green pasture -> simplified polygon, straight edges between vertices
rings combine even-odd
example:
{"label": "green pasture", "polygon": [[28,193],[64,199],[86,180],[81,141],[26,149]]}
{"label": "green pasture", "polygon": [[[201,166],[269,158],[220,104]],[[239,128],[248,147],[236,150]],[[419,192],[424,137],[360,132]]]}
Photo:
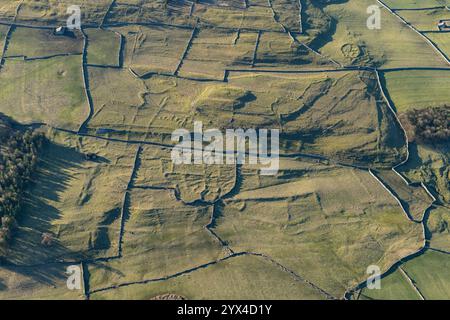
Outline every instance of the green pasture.
{"label": "green pasture", "polygon": [[[350,0],[345,2],[326,6],[323,10],[336,21],[336,30],[327,41],[315,41],[319,43],[324,43],[323,47],[319,48],[323,53],[345,64],[370,65],[386,68],[419,67],[443,67],[447,66],[444,59],[436,54],[433,48],[425,43],[423,38],[412,30],[387,10],[381,8],[381,30],[371,30],[366,26],[368,16],[366,12],[367,7],[371,5],[380,5],[374,0]],[[349,46],[354,49],[349,51]]]}
{"label": "green pasture", "polygon": [[120,52],[121,40],[119,35],[111,31],[102,29],[87,29],[86,32],[88,38],[87,59],[87,63],[96,65],[109,66],[119,66],[119,56]]}
{"label": "green pasture", "polygon": [[46,60],[24,61],[20,59],[8,59],[5,64],[0,74],[0,84],[2,88],[0,95],[1,104],[0,111],[18,121],[27,123],[36,122],[44,122],[51,125],[63,127],[67,129],[77,129],[87,115],[88,107],[83,86],[81,62],[81,56],[72,56],[68,57],[57,57]]}
{"label": "green pasture", "polygon": [[430,107],[445,105],[450,101],[450,92],[448,89],[450,86],[450,71],[426,70],[406,70],[404,71],[399,71],[385,72],[383,75],[385,80],[386,90],[398,113],[402,113],[412,109],[420,109]]}
{"label": "green pasture", "polygon": [[234,299],[238,296],[242,299],[309,299],[323,299],[323,296],[303,282],[298,281],[275,265],[259,257],[247,256],[242,256],[229,259],[208,267],[169,280],[153,282],[146,284],[138,284],[107,291],[95,293],[90,297],[95,300],[114,299],[129,299],[148,300],[157,296],[169,293],[176,294],[188,299]]}

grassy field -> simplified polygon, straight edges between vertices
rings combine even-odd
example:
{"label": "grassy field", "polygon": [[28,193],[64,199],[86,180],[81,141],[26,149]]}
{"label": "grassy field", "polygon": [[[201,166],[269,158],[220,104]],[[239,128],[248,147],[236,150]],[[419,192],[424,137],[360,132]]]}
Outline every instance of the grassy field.
{"label": "grassy field", "polygon": [[295,32],[300,32],[300,12],[299,3],[296,1],[283,0],[273,1],[272,3],[274,11],[278,18],[280,23],[287,27],[290,31]]}
{"label": "grassy field", "polygon": [[426,209],[431,206],[433,200],[422,187],[408,186],[394,171],[390,170],[384,170],[376,173],[379,178],[387,185],[400,200],[402,202],[406,209],[416,221],[422,221]]}
{"label": "grassy field", "polygon": [[200,30],[194,39],[186,57],[183,61],[179,75],[187,77],[223,80],[225,69],[236,68],[249,68],[252,62],[257,34],[253,32],[242,32],[238,34],[234,31],[225,30],[210,28],[205,28]]}
{"label": "grassy field", "polygon": [[[438,31],[438,23],[440,20],[449,19],[450,15],[449,10],[442,8],[439,9],[412,11],[407,10],[403,11],[399,11],[398,14],[420,31]],[[430,34],[426,34],[427,36]],[[446,36],[448,37],[448,33]]]}
{"label": "grassy field", "polygon": [[212,206],[187,206],[176,200],[171,190],[134,189],[131,194],[125,231],[123,239],[123,258],[118,260],[96,263],[89,266],[90,280],[91,289],[97,289],[115,284],[132,281],[139,281],[163,277],[213,261],[225,256],[225,252],[219,244],[203,227],[209,222],[212,212]]}
{"label": "grassy field", "polygon": [[184,28],[179,28],[155,26],[156,27],[139,27],[122,35],[126,36],[128,49],[125,52],[132,55],[129,57],[125,57],[125,61],[128,61],[131,68],[140,75],[152,72],[156,73],[160,72],[172,74],[175,71],[191,36],[192,30]]}
{"label": "grassy field", "polygon": [[450,3],[448,0],[384,0],[384,1],[390,8],[395,9],[405,9],[426,8],[440,6],[449,5]]}
{"label": "grassy field", "polygon": [[263,69],[272,68],[278,70],[288,69],[325,68],[333,68],[334,66],[327,60],[310,51],[298,42],[293,41],[287,34],[282,34],[271,32],[263,32],[261,35],[256,57],[255,66]]}
{"label": "grassy field", "polygon": [[32,24],[41,21],[54,24],[62,23],[66,21],[68,17],[66,9],[73,5],[79,6],[81,10],[82,18],[83,23],[89,23],[100,24],[110,4],[110,0],[98,0],[94,3],[88,0],[24,0],[19,12],[18,20],[27,22]]}
{"label": "grassy field", "polygon": [[416,11],[400,11],[398,12],[404,19],[410,23],[419,30],[424,32],[425,36],[431,40],[439,49],[443,51],[448,60],[450,56],[450,37],[448,33],[444,32],[438,32],[438,22],[441,20],[446,20],[450,19],[450,14],[449,10],[442,8],[437,9]]}
{"label": "grassy field", "polygon": [[[5,42],[9,26],[0,24],[0,48],[7,42],[7,50],[0,71],[0,113],[24,124],[47,123],[38,130],[45,131],[49,141],[32,182],[24,193],[16,234],[0,264],[0,299],[40,298],[83,299],[82,293],[66,290],[66,265],[83,260],[92,299],[149,299],[169,293],[192,299],[325,299],[318,287],[338,299],[367,277],[367,266],[375,264],[385,271],[394,263],[424,247],[423,225],[410,221],[392,195],[366,169],[371,168],[401,200],[414,219],[421,220],[432,199],[422,188],[408,185],[390,169],[406,158],[406,137],[381,93],[375,72],[342,68],[338,66],[379,67],[383,88],[401,119],[410,109],[441,106],[450,102],[450,77],[445,60],[418,34],[374,0],[302,0],[301,17],[298,1],[276,0],[141,1],[34,0],[14,1],[0,0],[0,22],[12,21],[17,11],[17,24]],[[177,129],[192,130],[195,122],[201,121],[204,129],[280,129],[280,170],[273,176],[261,176],[262,165],[175,165],[171,158],[172,132]],[[429,246],[437,250],[450,251],[448,204],[450,200],[448,145],[425,146],[410,140],[408,162],[397,169],[413,182],[423,182],[439,198],[428,217]],[[401,265],[427,299],[450,298],[449,256],[432,250]],[[450,51],[448,33],[430,32],[448,12],[441,9],[395,11],[424,33],[448,55]],[[396,269],[382,281],[382,290],[361,290],[359,299],[416,299],[420,298],[403,273]],[[85,39],[80,32],[65,36],[54,36],[52,28],[65,24],[69,5],[80,5],[87,42],[86,62],[82,54]],[[392,8],[409,9],[448,5],[448,0],[385,0]],[[381,30],[369,30],[366,24],[370,4],[381,7]],[[46,232],[54,238],[50,247],[41,242]],[[81,123],[87,134],[78,133]]]}
{"label": "grassy field", "polygon": [[443,51],[443,52],[449,60],[450,58],[450,37],[448,33],[426,33],[427,37],[436,44],[439,49]]}
{"label": "grassy field", "polygon": [[[327,167],[314,165],[309,168],[296,168],[292,163],[286,167],[283,163],[278,176],[270,182],[262,181],[261,187],[255,187],[255,179],[249,170],[244,171],[239,194],[225,202],[220,211],[214,230],[221,237],[236,251],[247,251],[264,253],[311,281],[323,289],[339,297],[343,295],[344,291],[364,278],[365,270],[368,265],[375,264],[385,268],[397,259],[417,250],[422,244],[420,226],[410,223],[401,211],[395,201],[368,173],[350,169]],[[335,270],[332,274],[327,270]],[[346,185],[345,189],[338,187]]]}
{"label": "grassy field", "polygon": [[89,68],[90,84],[94,107],[94,113],[89,125],[89,127],[94,135],[99,129],[106,128],[116,130],[109,135],[129,139],[127,138],[143,140],[159,109],[159,105],[164,101],[155,99],[150,95],[148,86],[142,81],[136,78],[127,69],[114,69],[96,68]]}
{"label": "grassy field", "polygon": [[0,52],[3,52],[4,45],[5,43],[5,39],[7,35],[9,28],[9,26],[1,25],[0,26]]}
{"label": "grassy field", "polygon": [[189,299],[233,299],[237,296],[247,299],[254,299],[258,300],[267,299],[323,299],[323,297],[304,283],[299,281],[281,270],[276,266],[258,257],[243,256],[230,259],[200,270],[170,280],[150,283],[143,285],[135,285],[93,294],[91,299],[129,299],[148,300],[156,296],[169,293],[173,293]]}
{"label": "grassy field", "polygon": [[[385,9],[381,9],[382,17],[382,28],[378,30],[371,30],[366,27],[367,14],[365,9],[370,5],[379,5],[375,0],[350,0],[340,4],[333,4],[325,7],[325,12],[337,21],[335,33],[331,36],[332,40],[319,49],[325,54],[345,64],[369,64],[385,68],[418,67],[443,67],[447,66],[444,60],[438,56],[431,46],[425,44],[422,38]],[[349,56],[347,52],[357,52]],[[354,50],[347,50],[350,45]],[[415,52],[409,55],[408,52]]]}
{"label": "grassy field", "polygon": [[187,2],[167,2],[162,0],[152,1],[127,0],[118,2],[113,6],[111,11],[106,20],[106,23],[110,24],[121,23],[134,23],[138,21],[144,21],[158,24],[162,23],[180,25],[194,25],[196,20],[189,16],[190,8],[190,4]]}
{"label": "grassy field", "polygon": [[[35,58],[66,54],[81,54],[82,52],[83,41],[80,33],[73,33],[73,36],[55,36],[52,30],[25,28],[16,27],[12,33],[6,54],[7,57],[23,56],[27,58]],[[42,42],[47,45],[42,46]]]}
{"label": "grassy field", "polygon": [[120,36],[111,31],[102,29],[87,29],[86,32],[89,42],[87,53],[87,62],[90,64],[108,66],[119,66],[119,58],[121,42]]}
{"label": "grassy field", "polygon": [[426,299],[450,299],[450,274],[448,271],[450,267],[450,257],[445,254],[431,251],[427,251],[426,253],[418,257],[405,264],[404,269],[414,281],[419,289]]}
{"label": "grassy field", "polygon": [[26,122],[44,122],[56,126],[63,126],[68,129],[77,129],[86,116],[88,111],[83,86],[81,67],[81,56],[72,56],[70,57],[57,57],[47,60],[24,61],[20,59],[9,59],[5,64],[0,75],[0,83],[2,87],[0,94],[2,105],[1,112],[19,121]]}
{"label": "grassy field", "polygon": [[17,6],[20,4],[21,0],[0,0],[0,17],[6,21],[10,21],[14,18]]}
{"label": "grassy field", "polygon": [[428,71],[422,70],[409,70],[405,71],[384,72],[387,91],[398,113],[402,113],[414,108],[419,109],[423,108],[443,105],[450,101],[450,92],[448,89],[450,85],[450,72],[444,71],[436,71],[432,70]]}
{"label": "grassy field", "polygon": [[194,17],[198,17],[202,23],[218,27],[225,27],[235,29],[244,29],[282,31],[282,27],[277,23],[273,17],[272,12],[269,7],[260,7],[256,6],[250,7],[245,11],[215,6],[210,6],[203,4],[195,5]]}
{"label": "grassy field", "polygon": [[[450,295],[449,287],[450,275],[448,271],[448,267],[450,263],[450,258],[446,254],[428,250],[422,255],[407,262],[401,266],[406,273],[412,280],[418,288],[426,300],[441,299],[449,299]],[[412,286],[400,271],[397,270],[382,281],[382,290],[371,290],[363,289],[361,297],[364,298],[366,297],[374,299],[415,299],[420,298],[414,290]]]}
{"label": "grassy field", "polygon": [[413,181],[417,182],[422,181],[435,189],[438,193],[440,198],[445,202],[450,202],[450,195],[449,176],[450,178],[449,167],[448,147],[443,146],[441,150],[427,146],[412,144],[410,156],[410,161],[404,166],[401,169],[404,174]]}
{"label": "grassy field", "polygon": [[433,248],[450,252],[450,231],[449,227],[450,221],[450,209],[445,207],[439,207],[431,211],[430,216],[428,222],[428,227],[432,234],[431,238],[430,245]]}
{"label": "grassy field", "polygon": [[[213,84],[206,82],[195,82],[184,79],[176,79],[164,76],[153,76],[141,83],[130,74],[121,70],[90,69],[91,89],[93,97],[95,113],[90,124],[91,128],[110,128],[116,130],[112,134],[126,138],[145,139],[151,141],[171,143],[169,139],[172,131],[178,128],[192,128],[194,119],[203,122],[206,128],[224,128],[231,124],[235,128],[245,127],[274,128],[280,127],[285,134],[283,140],[285,152],[302,152],[328,155],[344,161],[362,163],[362,157],[370,157],[380,166],[396,163],[402,157],[404,142],[401,138],[401,134],[385,104],[377,100],[378,92],[372,75],[350,72],[296,75],[246,73],[232,72],[228,84]],[[349,155],[353,150],[359,150],[361,156]],[[103,83],[111,83],[113,95]],[[318,127],[327,133],[317,136]],[[349,118],[358,118],[357,122],[345,120]],[[121,86],[116,88],[114,84],[120,81]],[[267,86],[271,88],[272,92],[267,92]]]}
{"label": "grassy field", "polygon": [[[120,216],[123,195],[131,175],[134,159],[135,147],[110,143],[104,144],[98,141],[89,139],[79,140],[72,136],[56,133],[40,162],[33,183],[24,196],[23,208],[19,214],[17,235],[10,246],[6,258],[11,262],[21,265],[41,264],[63,260],[70,261],[84,257],[94,257],[116,255],[119,234]],[[41,245],[42,233],[51,233],[55,240],[52,246]],[[86,160],[85,153],[96,153],[100,159],[96,162]]]}
{"label": "grassy field", "polygon": [[235,187],[236,179],[236,169],[234,165],[213,166],[203,165],[174,165],[167,150],[155,150],[155,148],[144,148],[139,169],[136,174],[135,187],[154,188],[163,188],[167,189],[175,194],[177,198],[185,203],[194,203],[198,201],[214,202],[228,194]]}
{"label": "grassy field", "polygon": [[381,290],[373,289],[375,290],[370,290],[366,288],[362,289],[358,299],[363,300],[416,300],[420,300],[420,296],[416,293],[414,289],[408,281],[401,272],[397,271],[392,273],[386,277],[381,279]]}
{"label": "grassy field", "polygon": [[66,283],[67,279],[66,270],[67,265],[61,264],[49,264],[45,266],[35,267],[0,267],[0,298],[2,301],[7,300],[23,300],[25,296],[29,300],[80,300],[84,299],[82,292],[78,290],[72,291],[67,289]]}

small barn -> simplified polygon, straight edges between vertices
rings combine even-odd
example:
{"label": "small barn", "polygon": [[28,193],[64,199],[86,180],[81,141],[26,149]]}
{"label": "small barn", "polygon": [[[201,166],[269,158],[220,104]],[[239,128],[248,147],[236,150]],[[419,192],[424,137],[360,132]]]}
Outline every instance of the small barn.
{"label": "small barn", "polygon": [[67,28],[62,26],[57,27],[54,31],[54,35],[61,36],[65,35],[67,31]]}
{"label": "small barn", "polygon": [[441,31],[450,31],[450,19],[448,20],[440,20],[438,23],[438,29]]}

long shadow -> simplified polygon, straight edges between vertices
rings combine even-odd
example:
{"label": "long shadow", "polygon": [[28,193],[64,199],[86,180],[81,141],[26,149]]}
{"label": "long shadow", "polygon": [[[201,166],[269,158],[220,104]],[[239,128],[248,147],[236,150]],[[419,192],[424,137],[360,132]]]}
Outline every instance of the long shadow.
{"label": "long shadow", "polygon": [[5,290],[7,288],[5,284],[3,283],[1,279],[0,280],[0,291]]}
{"label": "long shadow", "polygon": [[16,270],[24,270],[27,275],[31,274],[40,280],[53,279],[57,273],[58,267],[52,268],[50,266],[46,267],[48,274],[39,274],[39,269],[34,273],[28,270],[27,266],[48,264],[65,261],[62,259],[68,257],[74,259],[80,255],[70,250],[58,241],[56,236],[51,246],[42,245],[42,233],[48,233],[57,236],[54,231],[54,222],[62,217],[62,212],[51,203],[60,201],[60,194],[67,188],[72,177],[70,170],[76,170],[84,159],[84,155],[73,149],[48,142],[38,162],[37,168],[31,179],[30,184],[24,192],[22,198],[21,209],[17,215],[17,221],[18,227],[8,248],[5,256],[2,260],[1,267]]}
{"label": "long shadow", "polygon": [[[55,287],[59,285],[64,285],[66,281],[68,276],[66,272],[66,268],[71,264],[68,263],[56,263],[39,266],[32,266],[28,267],[20,266],[7,265],[1,266],[1,268],[17,274],[23,275],[24,277],[31,278],[32,280],[49,287]],[[0,282],[0,291],[4,290],[8,290],[8,287]]]}
{"label": "long shadow", "polygon": [[[309,46],[317,50],[318,50],[333,40],[333,36],[336,32],[337,28],[337,20],[329,16],[327,16],[330,20],[327,30],[322,30],[316,38],[310,42]],[[326,14],[324,8],[329,5],[334,4],[342,4],[348,2],[348,0],[339,0],[319,1],[311,0],[315,2],[313,6],[322,11],[325,16]],[[313,27],[309,22],[307,18],[303,20],[303,27],[306,32]],[[308,18],[307,10],[303,10],[303,16]],[[306,5],[308,6],[312,5],[310,1],[306,1]]]}

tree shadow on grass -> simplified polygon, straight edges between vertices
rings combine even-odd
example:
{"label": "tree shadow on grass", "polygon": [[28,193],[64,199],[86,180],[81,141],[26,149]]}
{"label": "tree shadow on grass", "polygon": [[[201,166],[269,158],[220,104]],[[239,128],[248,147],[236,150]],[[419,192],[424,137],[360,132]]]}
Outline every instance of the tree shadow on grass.
{"label": "tree shadow on grass", "polygon": [[2,281],[2,279],[0,279],[0,291],[5,290],[7,287],[6,286]]}
{"label": "tree shadow on grass", "polygon": [[[69,264],[61,264],[55,263],[41,266],[29,267],[6,265],[2,266],[2,269],[9,271],[12,275],[15,274],[19,274],[25,278],[17,283],[17,287],[13,289],[19,288],[24,291],[24,294],[26,294],[27,287],[33,288],[36,287],[35,283],[38,283],[44,286],[42,288],[48,287],[49,288],[55,288],[65,286],[68,276],[66,269]],[[0,291],[9,289],[8,287],[0,282]]]}
{"label": "tree shadow on grass", "polygon": [[39,160],[36,172],[31,179],[31,183],[23,195],[22,202],[22,208],[17,216],[18,227],[15,233],[6,255],[6,264],[19,265],[33,265],[53,262],[57,261],[63,257],[70,257],[77,256],[77,254],[64,247],[57,239],[53,240],[51,246],[46,246],[41,243],[43,233],[49,233],[55,236],[51,231],[53,222],[61,218],[61,214],[60,210],[52,205],[52,202],[56,202],[60,200],[60,195],[68,186],[70,181],[73,177],[73,172],[79,168],[84,160],[82,154],[73,149],[52,143],[48,143],[43,154]]}

